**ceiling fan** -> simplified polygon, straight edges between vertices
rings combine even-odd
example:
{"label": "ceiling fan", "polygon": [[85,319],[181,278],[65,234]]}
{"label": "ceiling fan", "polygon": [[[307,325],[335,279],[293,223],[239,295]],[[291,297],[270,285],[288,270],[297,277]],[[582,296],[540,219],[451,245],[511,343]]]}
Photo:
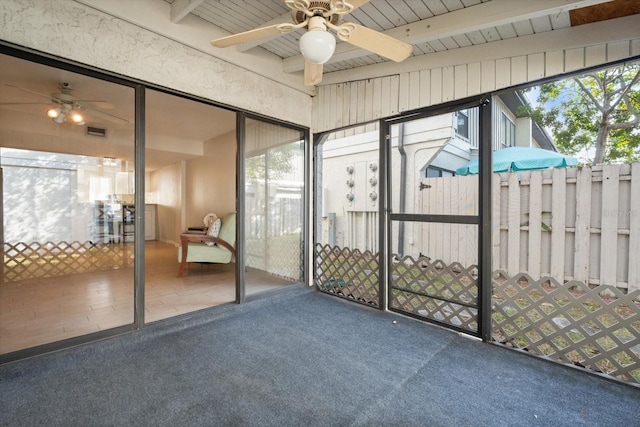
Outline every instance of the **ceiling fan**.
{"label": "ceiling fan", "polygon": [[281,35],[302,28],[308,29],[300,39],[300,46],[301,52],[305,59],[304,79],[305,85],[314,85],[320,83],[322,79],[323,65],[330,59],[334,52],[336,43],[335,38],[327,29],[332,29],[340,40],[369,51],[396,62],[400,62],[407,58],[412,52],[412,45],[379,32],[351,22],[340,23],[342,16],[350,13],[371,0],[326,0],[322,1],[308,0],[284,0],[286,6],[291,9],[293,24],[289,23],[276,24],[212,40],[211,44],[215,47],[226,47]]}
{"label": "ceiling fan", "polygon": [[58,124],[67,123],[78,125],[85,125],[84,113],[110,121],[122,125],[129,123],[127,120],[98,110],[95,108],[108,109],[114,109],[115,107],[106,101],[90,100],[80,99],[72,94],[73,90],[69,83],[63,82],[58,87],[58,91],[48,95],[35,91],[6,83],[6,86],[12,87],[28,93],[42,97],[47,98],[50,102],[16,102],[0,103],[0,105],[50,105],[50,107],[46,112],[47,116]]}

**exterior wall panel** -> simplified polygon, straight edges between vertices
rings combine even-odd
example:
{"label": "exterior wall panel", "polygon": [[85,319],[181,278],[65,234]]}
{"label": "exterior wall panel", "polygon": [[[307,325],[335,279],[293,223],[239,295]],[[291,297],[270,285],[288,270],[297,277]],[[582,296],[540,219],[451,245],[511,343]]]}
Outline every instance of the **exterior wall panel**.
{"label": "exterior wall panel", "polygon": [[[354,82],[322,86],[318,87],[318,95],[313,99],[314,132],[325,131],[366,122],[380,118],[375,112],[382,111],[382,117],[389,117],[401,112],[417,109],[521,84],[619,60],[640,54],[640,39],[633,39],[577,48],[524,55],[459,65],[434,68]],[[358,115],[353,115],[353,103],[349,113],[343,110],[343,104],[337,105],[328,94],[334,89],[339,92],[344,92],[354,85],[364,88],[357,92]],[[343,111],[341,118],[332,118],[336,111]],[[383,103],[379,109],[377,102]]]}

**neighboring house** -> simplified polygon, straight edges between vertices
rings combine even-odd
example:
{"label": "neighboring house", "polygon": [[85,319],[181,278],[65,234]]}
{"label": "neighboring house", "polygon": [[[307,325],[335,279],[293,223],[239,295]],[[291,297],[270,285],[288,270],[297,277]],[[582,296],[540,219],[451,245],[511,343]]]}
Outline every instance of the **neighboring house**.
{"label": "neighboring house", "polygon": [[[378,145],[379,131],[371,126],[361,128],[352,135],[346,136],[344,131],[332,134],[322,147],[321,185],[323,189],[322,200],[322,243],[355,249],[377,251],[378,245]],[[392,195],[393,212],[415,213],[420,211],[421,195],[425,188],[422,181],[426,178],[453,177],[456,169],[478,156],[479,127],[477,107],[420,119],[401,125],[394,125],[391,130],[392,187],[406,189]],[[519,117],[518,110],[529,103],[519,90],[494,98],[493,107],[494,128],[493,149],[497,150],[512,146],[536,147],[556,151],[556,147],[547,132],[528,117]]]}

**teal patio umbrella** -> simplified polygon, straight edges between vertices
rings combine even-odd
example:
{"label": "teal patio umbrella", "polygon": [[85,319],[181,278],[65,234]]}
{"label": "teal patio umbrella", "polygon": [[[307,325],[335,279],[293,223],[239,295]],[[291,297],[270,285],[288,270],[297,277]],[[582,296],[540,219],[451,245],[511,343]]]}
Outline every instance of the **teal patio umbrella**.
{"label": "teal patio umbrella", "polygon": [[[493,173],[526,170],[539,170],[553,167],[556,168],[561,168],[578,165],[578,161],[575,158],[553,151],[530,147],[509,147],[493,152]],[[474,159],[467,164],[455,170],[457,175],[469,175],[479,173],[478,159]]]}

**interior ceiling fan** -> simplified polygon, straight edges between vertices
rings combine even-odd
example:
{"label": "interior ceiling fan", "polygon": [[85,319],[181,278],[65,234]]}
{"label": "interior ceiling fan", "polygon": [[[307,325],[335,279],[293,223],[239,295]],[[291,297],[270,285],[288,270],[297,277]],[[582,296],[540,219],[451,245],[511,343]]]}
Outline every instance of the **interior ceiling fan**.
{"label": "interior ceiling fan", "polygon": [[211,44],[215,47],[227,47],[288,33],[301,28],[307,29],[300,39],[300,46],[301,52],[305,59],[304,80],[306,85],[316,85],[322,80],[323,64],[327,62],[334,53],[336,43],[335,38],[327,29],[332,29],[340,40],[369,51],[396,62],[400,62],[407,58],[412,52],[412,45],[379,32],[351,22],[340,23],[342,16],[369,2],[371,0],[327,0],[323,1],[307,0],[284,0],[286,6],[291,9],[293,24],[289,23],[276,24],[212,40]]}
{"label": "interior ceiling fan", "polygon": [[101,111],[95,108],[106,109],[115,109],[113,105],[105,101],[97,100],[86,100],[78,98],[72,94],[73,90],[69,83],[63,82],[58,87],[58,92],[51,93],[50,95],[45,94],[25,88],[9,84],[4,84],[6,85],[37,96],[47,98],[49,102],[16,102],[0,103],[0,105],[51,105],[45,114],[58,124],[66,123],[70,123],[78,125],[85,125],[84,113],[116,123],[124,125],[129,123],[127,120]]}

